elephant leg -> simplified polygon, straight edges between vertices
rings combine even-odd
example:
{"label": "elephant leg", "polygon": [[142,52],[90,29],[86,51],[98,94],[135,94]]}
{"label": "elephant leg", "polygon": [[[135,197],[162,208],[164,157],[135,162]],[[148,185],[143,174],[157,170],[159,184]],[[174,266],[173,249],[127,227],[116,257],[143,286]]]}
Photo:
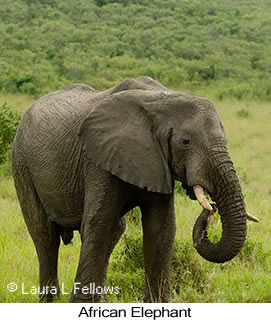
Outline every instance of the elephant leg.
{"label": "elephant leg", "polygon": [[111,246],[108,251],[107,258],[107,262],[104,275],[106,280],[106,274],[108,266],[110,256],[113,251],[115,247],[119,241],[126,228],[126,217],[124,216],[122,217],[121,217],[119,221],[115,233],[114,231],[113,239],[111,245]]}
{"label": "elephant leg", "polygon": [[[87,201],[82,221],[81,230],[82,247],[81,248],[79,263],[71,297],[70,302],[96,302],[105,301],[106,297],[105,296],[104,289],[109,258],[114,248],[125,228],[125,219],[120,219],[121,204],[117,198],[112,197],[112,193],[114,196],[114,191],[112,188],[111,193],[103,192],[104,197],[102,201],[97,202],[92,200]],[[96,191],[96,196],[98,195]]]}
{"label": "elephant leg", "polygon": [[32,237],[37,251],[39,262],[39,276],[41,292],[40,297],[40,302],[52,302],[55,295],[59,295],[58,269],[58,254],[60,241],[60,237],[57,228],[55,224],[51,223],[47,227],[48,232],[52,238],[51,237],[50,243],[44,243]]}
{"label": "elephant leg", "polygon": [[54,295],[58,294],[59,288],[57,273],[58,252],[60,241],[60,236],[58,228],[56,224],[49,221],[46,213],[41,203],[34,186],[26,175],[22,182],[22,172],[19,177],[15,177],[15,184],[22,211],[26,225],[33,241],[37,252],[39,264],[40,297],[40,302],[52,302]]}
{"label": "elephant leg", "polygon": [[169,302],[169,285],[172,256],[175,233],[176,229],[174,207],[174,199],[173,195],[168,195],[154,194],[141,208],[142,213],[143,235],[144,260],[145,266],[145,302]]}

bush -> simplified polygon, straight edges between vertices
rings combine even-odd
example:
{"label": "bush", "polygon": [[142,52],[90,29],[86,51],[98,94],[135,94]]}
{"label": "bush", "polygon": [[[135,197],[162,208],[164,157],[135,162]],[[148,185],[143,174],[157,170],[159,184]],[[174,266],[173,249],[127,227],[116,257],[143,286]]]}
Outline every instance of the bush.
{"label": "bush", "polygon": [[9,158],[9,154],[11,147],[19,122],[20,118],[18,114],[14,113],[8,105],[6,102],[1,108],[0,106],[0,164],[2,164],[8,160]]}
{"label": "bush", "polygon": [[268,268],[268,263],[270,258],[271,252],[270,250],[265,250],[263,243],[260,241],[253,240],[248,238],[249,239],[246,239],[245,243],[241,251],[238,255],[238,259],[241,260],[244,265],[253,267],[258,264],[266,268]]}
{"label": "bush", "polygon": [[180,294],[181,290],[189,288],[195,289],[199,293],[203,293],[207,283],[207,273],[206,268],[202,267],[200,263],[196,257],[194,257],[196,253],[194,248],[191,242],[181,241],[175,238],[172,264],[171,285],[171,289],[173,293]]}
{"label": "bush", "polygon": [[139,235],[135,224],[133,224],[129,235],[125,234],[124,235],[120,243],[120,247],[114,252],[115,254],[109,267],[108,278],[108,284],[111,286],[118,286],[121,292],[117,299],[118,301],[127,302],[131,302],[131,295],[133,295],[133,301],[137,302],[137,301],[141,302],[144,300],[142,298],[144,294],[144,268],[143,245],[143,241],[142,236]]}
{"label": "bush", "polygon": [[[38,96],[54,90],[60,89],[72,83],[87,83],[101,90],[116,84],[123,79],[147,74],[167,86],[173,86],[175,90],[203,91],[207,86],[215,89],[219,98],[261,98],[270,99],[271,95],[270,75],[271,69],[269,54],[271,46],[269,40],[270,28],[269,23],[269,0],[262,0],[261,5],[252,7],[251,0],[243,0],[241,7],[238,1],[209,1],[194,0],[190,1],[134,0],[83,0],[77,1],[35,0],[13,0],[11,9],[9,1],[1,2],[0,43],[6,45],[1,47],[1,60],[0,89],[12,93],[23,93]],[[29,21],[33,22],[36,28],[31,28]]]}
{"label": "bush", "polygon": [[179,182],[175,182],[175,190],[174,188],[175,194],[183,196],[186,196],[186,192],[181,183]]}
{"label": "bush", "polygon": [[237,111],[237,117],[240,118],[248,118],[250,114],[248,110],[244,109],[241,109]]}
{"label": "bush", "polygon": [[[144,293],[144,268],[143,245],[143,240],[137,229],[133,224],[132,226],[132,230],[122,238],[120,245],[117,249],[110,265],[108,281],[109,285],[117,285],[121,291],[121,295],[118,296],[116,301],[131,301],[131,295],[133,295],[133,301],[137,301],[142,302],[142,297]],[[202,266],[198,258],[196,256],[195,258],[196,252],[191,242],[175,239],[172,264],[171,281],[171,295],[178,295],[181,297],[185,297],[186,293],[190,294],[204,294],[204,291],[208,285],[207,269]]]}

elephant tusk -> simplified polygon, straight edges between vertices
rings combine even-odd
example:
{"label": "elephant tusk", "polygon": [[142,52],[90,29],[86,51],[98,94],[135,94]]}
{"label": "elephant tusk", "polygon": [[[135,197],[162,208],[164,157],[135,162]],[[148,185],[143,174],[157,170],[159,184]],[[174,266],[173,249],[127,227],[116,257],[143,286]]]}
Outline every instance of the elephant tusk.
{"label": "elephant tusk", "polygon": [[247,212],[247,219],[254,222],[260,222],[258,218]]}
{"label": "elephant tusk", "polygon": [[207,200],[204,194],[203,188],[199,185],[194,185],[193,188],[195,195],[198,201],[203,208],[209,211],[213,211],[213,209],[209,202]]}

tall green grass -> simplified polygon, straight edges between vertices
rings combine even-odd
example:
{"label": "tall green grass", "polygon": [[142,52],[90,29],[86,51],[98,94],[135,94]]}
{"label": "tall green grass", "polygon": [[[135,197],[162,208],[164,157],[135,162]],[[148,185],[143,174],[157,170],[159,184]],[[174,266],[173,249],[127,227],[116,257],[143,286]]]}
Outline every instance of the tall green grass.
{"label": "tall green grass", "polygon": [[[229,150],[240,178],[248,211],[260,218],[260,224],[248,223],[247,240],[240,254],[230,262],[223,264],[216,264],[210,263],[201,258],[194,249],[192,243],[192,230],[194,222],[201,210],[197,202],[192,201],[178,190],[175,201],[177,229],[172,267],[171,294],[171,302],[271,302],[271,281],[270,277],[271,267],[270,239],[271,229],[271,148],[270,144],[271,132],[271,104],[263,102],[227,101],[216,101],[216,106],[220,114],[227,133]],[[38,263],[34,247],[23,220],[13,184],[12,178],[0,177],[0,302],[38,302],[38,295],[21,295],[20,285],[24,282],[27,288],[38,285]],[[142,246],[142,233],[139,210],[135,209],[127,215],[127,229],[113,253],[108,272],[108,285],[120,287],[120,293],[109,297],[109,302],[142,302],[144,291],[144,272]],[[66,289],[71,289],[77,266],[80,248],[80,236],[76,234],[72,244],[67,246],[61,245],[59,263],[59,282],[65,284]],[[221,230],[218,218],[210,230],[210,235],[215,238]],[[9,282],[16,282],[19,286],[19,291],[12,293],[7,291],[6,287]],[[23,111],[29,104],[31,100],[27,97],[21,97],[19,110]],[[69,295],[63,295],[55,301],[66,303],[69,299]],[[7,102],[13,106],[17,99],[11,102],[9,96]]]}

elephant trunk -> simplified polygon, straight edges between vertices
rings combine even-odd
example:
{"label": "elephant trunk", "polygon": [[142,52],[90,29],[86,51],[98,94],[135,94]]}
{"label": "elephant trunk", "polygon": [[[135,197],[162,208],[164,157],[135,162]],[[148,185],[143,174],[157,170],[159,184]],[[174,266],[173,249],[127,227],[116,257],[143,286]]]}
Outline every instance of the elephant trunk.
{"label": "elephant trunk", "polygon": [[218,263],[222,263],[230,260],[238,254],[244,243],[246,235],[246,219],[247,215],[240,185],[235,170],[225,147],[220,153],[221,154],[212,157],[212,162],[215,163],[214,168],[212,168],[217,170],[208,176],[212,176],[212,182],[215,189],[211,197],[216,203],[222,224],[222,236],[219,242],[213,244],[208,238],[207,230],[209,214],[212,213],[208,208],[203,210],[195,223],[193,231],[193,239],[195,248],[201,256],[207,260]]}

